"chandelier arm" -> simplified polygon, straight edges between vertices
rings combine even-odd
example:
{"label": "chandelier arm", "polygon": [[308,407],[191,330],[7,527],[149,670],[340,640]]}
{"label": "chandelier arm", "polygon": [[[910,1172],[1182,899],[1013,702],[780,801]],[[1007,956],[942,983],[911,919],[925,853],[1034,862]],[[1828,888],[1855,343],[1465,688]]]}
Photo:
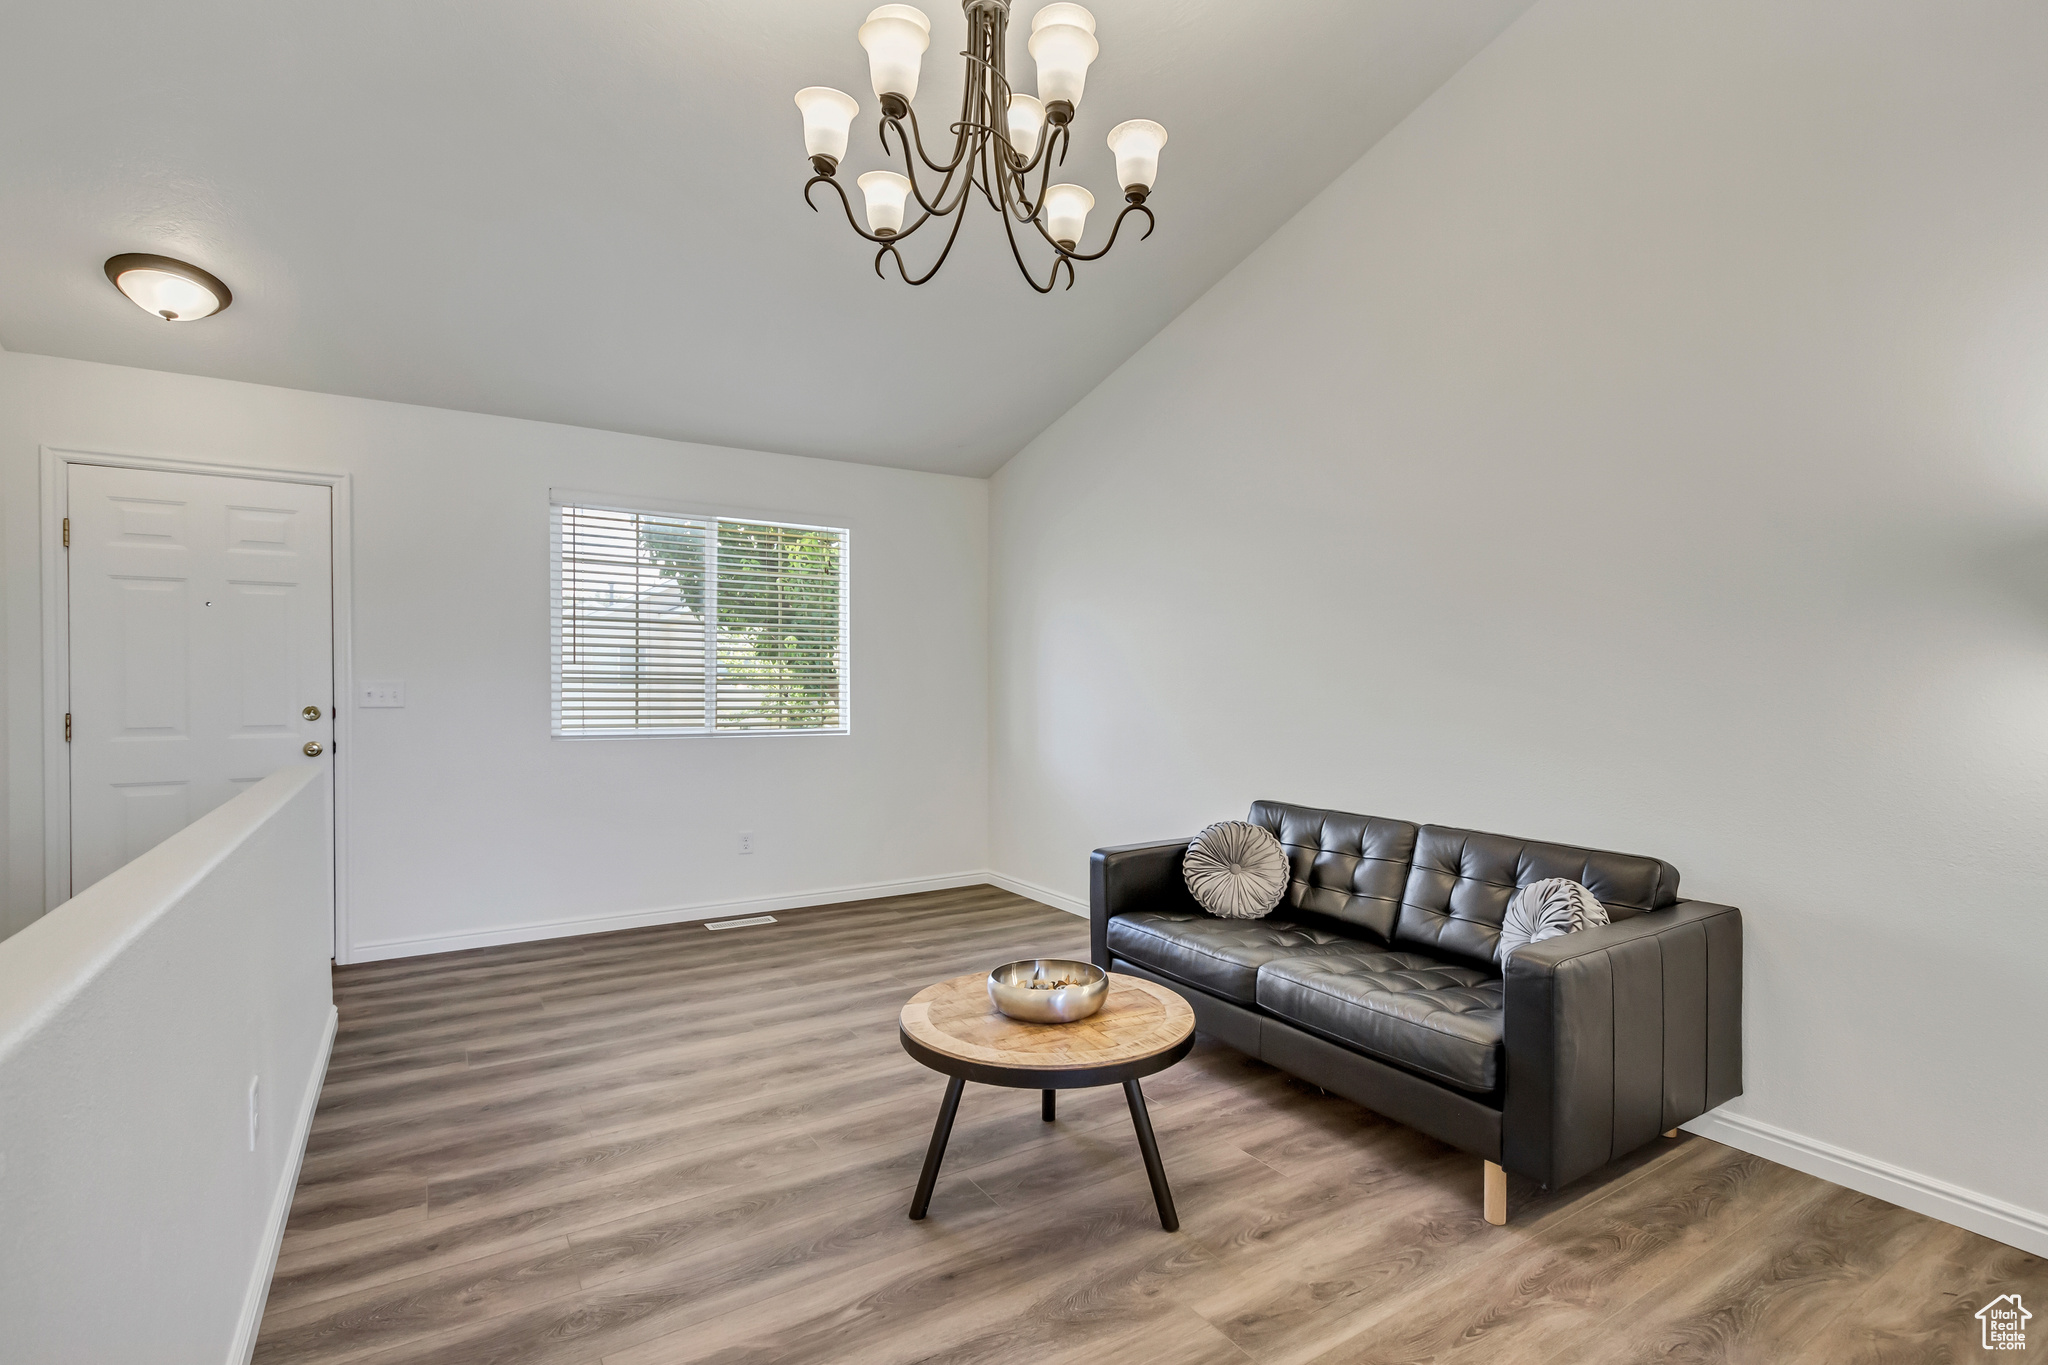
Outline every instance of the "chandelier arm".
{"label": "chandelier arm", "polygon": [[[990,162],[997,168],[994,192],[990,193],[991,202],[1006,219],[1012,210],[1012,200],[1014,185],[1014,173],[1009,166],[1007,153],[999,148],[991,148]],[[989,188],[985,183],[984,192],[989,193]]]}
{"label": "chandelier arm", "polygon": [[1039,145],[1032,158],[1017,165],[1016,169],[1021,175],[1028,176],[1034,170],[1038,169],[1041,163],[1047,159],[1053,139],[1050,135],[1042,136]]}
{"label": "chandelier arm", "polygon": [[[913,194],[928,217],[946,217],[960,211],[972,187],[973,178],[971,161],[967,166],[967,175],[957,191],[952,190],[953,178],[961,172],[959,166],[947,172],[935,195],[938,203],[929,202],[917,182],[914,165],[907,165],[910,173],[906,178],[910,181]],[[946,207],[945,200],[950,192],[953,196],[951,205]]]}
{"label": "chandelier arm", "polygon": [[979,120],[970,126],[963,123],[963,133],[974,138],[974,172],[978,171],[978,184],[985,200],[994,211],[1001,212],[995,195],[1000,176],[1009,159],[1005,140],[998,127],[999,101],[1005,80],[999,63],[988,59],[984,52],[1001,56],[1004,12],[1000,10],[977,10],[972,24],[974,49],[966,54],[970,61],[967,84],[973,93],[973,112]]}
{"label": "chandelier arm", "polygon": [[[1008,140],[1003,138],[1002,179],[1004,190],[1005,214],[1029,209],[1028,180],[1029,172],[1037,163],[1037,157],[1030,163],[1021,166],[1011,159],[1015,155],[1009,148]],[[1018,221],[1028,221],[1032,213],[1025,211]],[[1044,156],[1045,148],[1043,142],[1038,150],[1038,157]]]}
{"label": "chandelier arm", "polygon": [[984,194],[992,208],[1007,219],[1010,212],[1011,175],[1007,152],[1000,146],[992,142],[987,149],[987,160],[984,167],[986,177],[993,176],[993,182],[985,178],[982,187]]}
{"label": "chandelier arm", "polygon": [[[1043,200],[1044,180],[1042,175],[1040,198],[1035,202],[1029,194],[1028,173],[1013,171],[1004,177],[1004,218],[1007,232],[1013,224],[1032,223]],[[1040,145],[1039,154],[1043,158],[1050,143]]]}
{"label": "chandelier arm", "polygon": [[[943,207],[959,165],[947,170],[934,197],[938,204],[927,198],[922,187],[918,184],[916,164],[910,157],[910,143],[895,120],[885,117],[883,122],[882,137],[885,153],[888,154],[887,128],[895,123],[899,140],[903,142],[907,174],[912,193],[927,217],[945,217],[957,211],[965,200],[968,188],[963,185],[950,207]],[[898,235],[906,236],[914,227]]]}
{"label": "chandelier arm", "polygon": [[[1041,151],[1043,158],[1039,193],[1036,199],[1025,202],[1030,211],[1030,215],[1033,220],[1043,205],[1046,191],[1049,185],[1050,175],[1054,163],[1051,158],[1051,139]],[[1062,148],[1059,159],[1061,165],[1064,161],[1065,147],[1071,136],[1066,126],[1061,126],[1054,133]]]}
{"label": "chandelier arm", "polygon": [[1050,130],[1040,140],[1037,148],[1031,158],[1025,159],[1019,155],[1007,134],[1007,122],[1002,117],[1002,110],[991,105],[987,112],[991,121],[981,129],[984,133],[1001,144],[1004,154],[1004,165],[1013,173],[1026,177],[1048,158],[1050,149],[1059,134],[1064,132],[1064,128],[1049,125]]}
{"label": "chandelier arm", "polygon": [[1013,148],[1001,129],[983,128],[985,158],[983,192],[989,193],[990,176],[1005,189],[1003,198],[1006,205],[1018,182],[1018,165]]}
{"label": "chandelier arm", "polygon": [[[954,165],[958,163],[967,152],[968,137],[965,126],[969,123],[976,104],[976,84],[971,75],[963,81],[962,98],[958,117],[951,129],[956,139]],[[959,55],[966,58],[971,54],[964,49]],[[970,21],[969,42],[973,40],[972,25]]]}
{"label": "chandelier arm", "polygon": [[1030,222],[1035,215],[1036,209],[1028,195],[1028,185],[1022,176],[1012,178],[1009,187],[1011,193],[1007,195],[1008,213],[1015,216],[1018,222]]}
{"label": "chandelier arm", "polygon": [[977,59],[976,47],[986,38],[981,31],[986,22],[984,16],[975,10],[968,13],[968,47],[957,54],[969,62],[963,84],[962,97],[959,115],[952,129],[956,137],[954,164],[958,164],[967,151],[970,124],[978,102],[979,86],[973,64]]}
{"label": "chandelier arm", "polygon": [[[1000,165],[1004,158],[1002,150],[991,142],[984,142],[979,157],[981,174],[976,182],[990,208],[996,212],[1006,214],[1008,210],[998,202],[996,190],[991,189],[991,180],[998,188],[1007,189],[1007,182],[1003,176]],[[1007,202],[1007,192],[1003,197]]]}
{"label": "chandelier arm", "polygon": [[[1029,160],[1018,158],[1006,132],[1006,122],[1003,117],[1013,90],[1003,69],[995,63],[972,52],[963,52],[970,62],[985,68],[1000,84],[1000,89],[992,92],[987,108],[989,123],[982,126],[982,131],[1002,143],[1006,165],[1013,171],[1027,175],[1045,158],[1052,141],[1050,136],[1041,139],[1039,146]],[[963,121],[967,112],[963,108]]]}
{"label": "chandelier arm", "polygon": [[1027,161],[1017,156],[1014,146],[1005,134],[997,133],[1003,144],[1009,167],[1013,173],[1028,177],[1031,172],[1037,169],[1046,154],[1050,139],[1042,139],[1032,158]]}
{"label": "chandelier arm", "polygon": [[[1013,218],[1008,195],[1009,182],[1005,180],[1003,221],[1014,258],[1026,280],[1039,293],[1049,293],[1055,288],[1061,263],[1065,261],[1068,277],[1067,289],[1073,289],[1076,278],[1072,260],[1054,243],[1056,253],[1045,284],[1040,286],[1026,266],[1016,239],[1015,227],[1018,222],[1029,222],[1038,227],[1035,211],[1028,211],[1020,218]],[[1026,188],[1020,175],[1016,185],[1020,197]],[[1030,210],[1028,203],[1022,208]],[[1040,227],[1041,237],[1046,236]]]}
{"label": "chandelier arm", "polygon": [[1062,247],[1047,234],[1042,224],[1032,220],[1046,240],[1064,258],[1076,261],[1091,261],[1100,259],[1113,248],[1123,221],[1134,212],[1143,213],[1148,221],[1148,227],[1141,241],[1150,236],[1156,224],[1152,211],[1145,204],[1127,204],[1115,221],[1110,239],[1101,250],[1090,254],[1081,254]]}
{"label": "chandelier arm", "polygon": [[[904,271],[902,259],[892,248],[887,253],[895,257],[899,272],[907,283],[913,286],[921,285],[934,277],[943,265],[949,255],[967,215],[961,214],[955,219],[945,245],[929,270],[919,277],[911,279]],[[876,267],[879,275],[879,254]]]}
{"label": "chandelier arm", "polygon": [[832,187],[839,195],[850,226],[863,238],[871,242],[886,244],[900,241],[914,232],[934,215],[927,213],[909,227],[891,237],[881,237],[862,228],[851,212],[850,201],[844,189],[834,177],[820,174],[815,176],[805,183],[804,194],[807,203],[817,212],[817,206],[810,198],[811,189],[821,182]]}
{"label": "chandelier arm", "polygon": [[[917,181],[917,166],[912,157],[912,138],[904,135],[900,121],[886,115],[881,120],[879,136],[886,157],[893,157],[889,143],[889,130],[894,128],[906,162],[906,176],[920,205],[928,213],[944,216],[943,211],[927,200]],[[943,202],[958,164],[957,156],[955,163],[948,167],[931,167],[942,172],[945,178],[941,181],[936,197]]]}
{"label": "chandelier arm", "polygon": [[[982,91],[973,63],[978,59],[971,47],[957,54],[968,60],[968,77],[964,82],[959,116],[950,129],[956,137],[955,149],[950,161],[942,165],[932,160],[922,145],[921,126],[913,105],[905,100],[904,109],[911,122],[912,138],[918,156],[931,170],[949,175],[964,162],[971,159],[976,149],[975,124],[972,117]],[[969,15],[969,42],[974,44],[982,21],[978,15]],[[939,197],[944,198],[945,191],[942,185]],[[905,155],[909,163],[909,143]]]}
{"label": "chandelier arm", "polygon": [[[914,145],[917,156],[934,172],[948,174],[959,166],[969,150],[967,127],[976,92],[975,82],[971,79],[964,83],[960,118],[951,126],[957,141],[951,161],[943,164],[934,161],[923,147],[920,124],[913,105],[907,100],[903,102],[905,113],[911,122],[911,137],[904,139],[906,163],[910,162],[910,149]],[[887,156],[887,125],[896,122],[898,135],[902,136],[900,121],[885,111],[883,115],[882,142]],[[970,51],[962,51],[959,55],[973,61],[975,55]]]}
{"label": "chandelier arm", "polygon": [[[1014,205],[1008,212],[1016,214],[1018,222],[1030,222],[1036,214],[1038,205],[1042,203],[1044,191],[1049,181],[1049,162],[1041,174],[1040,196],[1035,201],[1029,193],[1028,176],[1030,167],[1012,171],[1007,180],[1008,189],[1012,192],[1005,199],[1014,198]],[[1049,147],[1049,143],[1041,145],[1038,155],[1031,164],[1036,165],[1046,156]]]}
{"label": "chandelier arm", "polygon": [[[1059,258],[1056,257],[1046,284],[1040,285],[1032,274],[1025,262],[1018,244],[1011,215],[1007,211],[1002,215],[1008,241],[1015,261],[1026,282],[1037,292],[1043,294],[1051,292],[1056,282]],[[1070,289],[1072,271],[1070,266]]]}
{"label": "chandelier arm", "polygon": [[[968,149],[968,137],[964,130],[967,123],[964,108],[961,121],[955,124],[956,146],[952,160],[943,165],[933,161],[922,146],[920,125],[913,106],[906,104],[906,113],[911,125],[911,137],[904,139],[906,160],[908,160],[910,146],[915,146],[917,156],[934,172],[945,174],[957,168]],[[887,156],[886,125],[895,123],[900,138],[902,134],[900,121],[885,115],[883,121],[885,127],[884,150]]]}

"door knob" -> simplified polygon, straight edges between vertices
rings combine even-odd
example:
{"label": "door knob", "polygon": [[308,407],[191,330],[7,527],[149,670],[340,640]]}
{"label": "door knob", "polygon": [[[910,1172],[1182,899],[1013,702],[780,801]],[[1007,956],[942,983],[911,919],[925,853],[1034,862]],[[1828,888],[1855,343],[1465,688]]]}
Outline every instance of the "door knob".
{"label": "door knob", "polygon": [[316,741],[308,741],[303,748],[304,754],[309,757],[319,757],[323,751],[322,745]]}
{"label": "door knob", "polygon": [[308,705],[302,709],[302,717],[309,722],[316,721],[321,718],[321,709],[314,705]]}

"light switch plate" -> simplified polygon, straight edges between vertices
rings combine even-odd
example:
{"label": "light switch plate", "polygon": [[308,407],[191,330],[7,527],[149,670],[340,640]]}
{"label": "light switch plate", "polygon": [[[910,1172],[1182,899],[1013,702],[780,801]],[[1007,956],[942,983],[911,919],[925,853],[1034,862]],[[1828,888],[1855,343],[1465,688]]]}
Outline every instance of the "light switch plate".
{"label": "light switch plate", "polygon": [[359,705],[364,708],[401,708],[405,706],[405,684],[400,682],[365,683],[360,686]]}

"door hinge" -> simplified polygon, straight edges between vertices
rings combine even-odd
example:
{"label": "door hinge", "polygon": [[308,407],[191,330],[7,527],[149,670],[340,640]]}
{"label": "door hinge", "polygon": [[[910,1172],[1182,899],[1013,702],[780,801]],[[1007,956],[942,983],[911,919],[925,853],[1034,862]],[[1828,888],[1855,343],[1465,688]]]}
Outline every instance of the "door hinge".
{"label": "door hinge", "polygon": [[69,744],[72,740],[72,718],[71,713],[66,712],[64,718],[64,741]]}
{"label": "door hinge", "polygon": [[68,516],[62,519],[62,544],[64,548],[69,549],[69,521]]}

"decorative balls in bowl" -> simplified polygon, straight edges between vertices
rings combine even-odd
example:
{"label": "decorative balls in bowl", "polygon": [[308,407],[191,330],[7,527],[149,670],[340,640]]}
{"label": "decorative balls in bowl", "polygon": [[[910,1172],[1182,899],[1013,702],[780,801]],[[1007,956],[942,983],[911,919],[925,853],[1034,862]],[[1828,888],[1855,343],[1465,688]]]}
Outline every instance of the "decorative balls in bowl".
{"label": "decorative balls in bowl", "polygon": [[1070,1023],[1089,1017],[1100,1009],[1108,993],[1108,973],[1090,963],[1059,959],[1033,959],[1008,963],[989,972],[988,991],[992,1003],[1002,1013],[1016,1020],[1044,1023]]}

